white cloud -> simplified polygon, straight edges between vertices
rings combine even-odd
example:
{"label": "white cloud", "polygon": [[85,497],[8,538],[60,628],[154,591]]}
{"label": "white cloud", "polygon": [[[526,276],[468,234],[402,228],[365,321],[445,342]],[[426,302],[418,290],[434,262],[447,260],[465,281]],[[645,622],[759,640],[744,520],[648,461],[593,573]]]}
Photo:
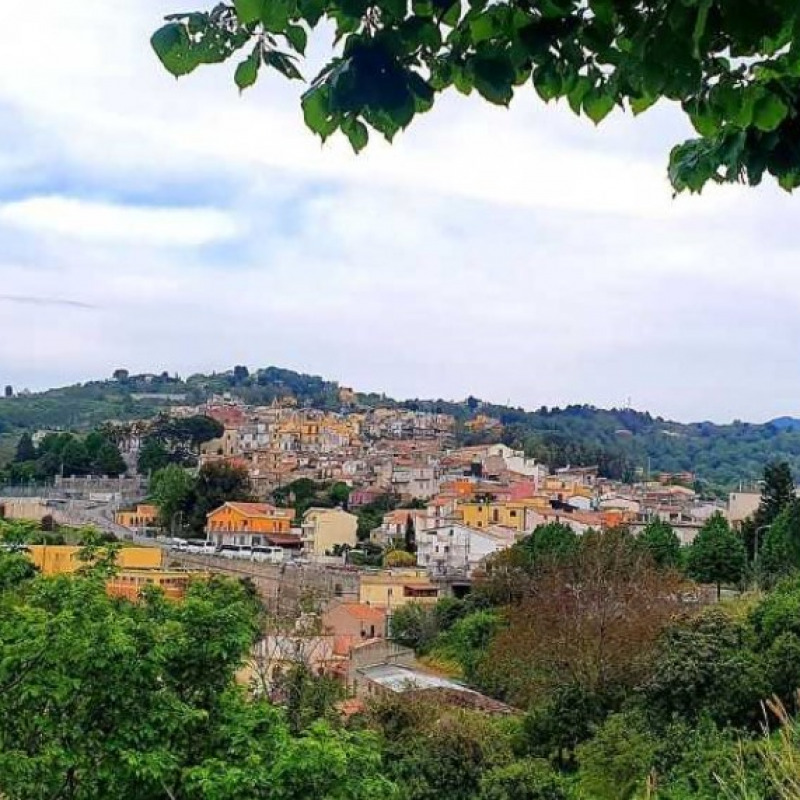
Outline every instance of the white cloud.
{"label": "white cloud", "polygon": [[88,201],[68,197],[44,196],[0,204],[0,223],[36,233],[49,234],[63,237],[98,241],[131,242],[155,246],[200,246],[233,238],[239,233],[239,227],[230,215],[213,209],[195,208],[140,207]]}
{"label": "white cloud", "polygon": [[460,97],[447,100],[389,146],[377,140],[358,158],[340,140],[322,148],[301,123],[298,88],[272,77],[239,98],[226,67],[205,68],[177,83],[164,73],[146,42],[164,12],[175,10],[174,0],[87,0],[76,7],[61,0],[5,0],[37,33],[42,60],[10,25],[0,29],[0,70],[15,77],[0,87],[8,130],[0,129],[0,171],[13,177],[14,193],[0,207],[0,284],[7,295],[87,304],[33,309],[30,303],[8,302],[0,306],[0,370],[16,383],[88,378],[120,367],[185,371],[274,363],[329,375],[361,387],[404,395],[480,396],[532,406],[573,402],[619,403],[629,395],[639,404],[677,417],[762,417],[794,410],[791,398],[800,394],[800,283],[794,279],[798,248],[793,199],[765,186],[754,192],[728,187],[673,201],[665,175],[667,149],[689,132],[674,109],[660,108],[637,120],[616,116],[597,129],[562,108],[545,108],[528,89],[508,112]]}

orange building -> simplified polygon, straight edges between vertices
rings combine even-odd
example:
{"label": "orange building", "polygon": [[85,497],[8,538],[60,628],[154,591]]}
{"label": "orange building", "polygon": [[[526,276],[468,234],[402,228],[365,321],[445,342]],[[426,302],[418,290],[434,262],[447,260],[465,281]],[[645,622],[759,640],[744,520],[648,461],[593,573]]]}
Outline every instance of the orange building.
{"label": "orange building", "polygon": [[278,508],[270,504],[262,503],[235,502],[231,501],[207,514],[206,532],[209,539],[221,545],[230,544],[250,546],[268,544],[269,534],[290,534],[292,521],[294,517],[294,509]]}
{"label": "orange building", "polygon": [[156,527],[158,523],[158,510],[155,505],[145,504],[138,504],[134,510],[130,510],[120,511],[116,513],[115,518],[116,523],[125,527],[134,529]]}
{"label": "orange building", "polygon": [[187,587],[192,577],[192,573],[176,570],[123,570],[108,580],[106,584],[106,590],[108,594],[117,597],[122,597],[134,601],[138,599],[143,589],[147,586],[155,586],[161,589],[167,599],[178,600],[185,597]]}

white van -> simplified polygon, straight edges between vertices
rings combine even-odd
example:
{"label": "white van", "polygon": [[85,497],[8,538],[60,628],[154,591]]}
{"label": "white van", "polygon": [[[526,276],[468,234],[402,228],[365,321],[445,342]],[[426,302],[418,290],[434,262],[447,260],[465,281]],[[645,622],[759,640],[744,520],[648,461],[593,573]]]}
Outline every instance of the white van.
{"label": "white van", "polygon": [[218,555],[226,558],[239,559],[246,559],[248,560],[252,558],[252,549],[250,546],[240,545],[222,545],[219,550]]}
{"label": "white van", "polygon": [[284,552],[282,548],[274,546],[252,546],[252,560],[255,561],[277,564],[283,563],[284,559]]}

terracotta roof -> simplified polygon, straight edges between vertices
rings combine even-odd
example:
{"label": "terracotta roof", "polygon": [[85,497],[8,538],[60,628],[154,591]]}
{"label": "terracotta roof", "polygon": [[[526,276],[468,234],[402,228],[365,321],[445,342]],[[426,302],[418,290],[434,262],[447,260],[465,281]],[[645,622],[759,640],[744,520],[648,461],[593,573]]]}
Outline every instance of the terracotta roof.
{"label": "terracotta roof", "polygon": [[366,622],[382,624],[385,616],[384,612],[373,607],[358,603],[343,603],[339,607],[344,609],[352,616],[357,619]]}
{"label": "terracotta roof", "polygon": [[262,516],[272,516],[278,509],[273,505],[264,503],[232,502],[228,501],[226,505],[247,516],[255,517]]}

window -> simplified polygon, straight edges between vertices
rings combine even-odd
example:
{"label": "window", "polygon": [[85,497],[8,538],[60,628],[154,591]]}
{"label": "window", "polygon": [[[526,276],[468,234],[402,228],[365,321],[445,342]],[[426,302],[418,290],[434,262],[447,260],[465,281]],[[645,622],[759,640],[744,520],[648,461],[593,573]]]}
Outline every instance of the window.
{"label": "window", "polygon": [[510,513],[510,517],[512,518],[516,518],[517,516],[517,511],[515,510],[511,510]]}

